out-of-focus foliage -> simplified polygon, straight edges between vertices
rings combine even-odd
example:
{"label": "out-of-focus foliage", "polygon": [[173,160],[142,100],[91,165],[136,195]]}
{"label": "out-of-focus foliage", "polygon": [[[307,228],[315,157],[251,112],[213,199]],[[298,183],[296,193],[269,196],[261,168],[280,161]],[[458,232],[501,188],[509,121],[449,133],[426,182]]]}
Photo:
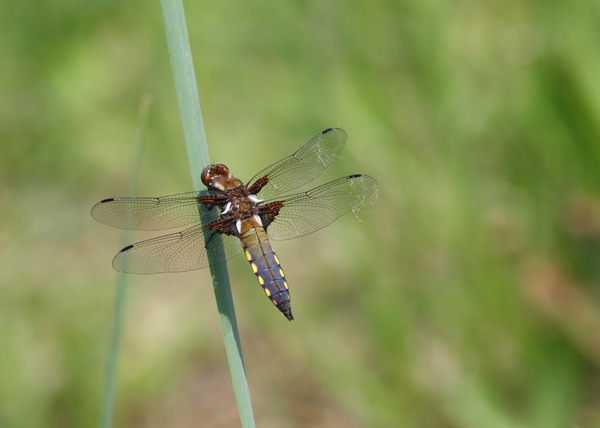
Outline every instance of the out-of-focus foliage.
{"label": "out-of-focus foliage", "polygon": [[[291,284],[296,321],[288,323],[263,296],[242,256],[230,263],[247,369],[258,427],[600,427],[600,49],[600,12],[595,2],[473,1],[374,1],[283,2],[261,0],[253,2],[187,2],[187,16],[212,160],[226,163],[242,179],[288,154],[324,128],[338,125],[350,134],[342,157],[323,180],[360,171],[376,177],[380,186],[378,202],[357,222],[350,216],[307,238],[274,244]],[[158,195],[191,190],[158,2],[63,2],[3,2],[0,6],[0,294],[0,427],[78,427],[97,426],[115,287],[109,260],[118,249],[119,233],[93,222],[88,215],[92,203],[127,190],[139,100],[146,92],[153,95],[139,194]],[[183,274],[132,277],[121,357],[116,426],[155,427],[231,427],[239,424],[207,271]]]}

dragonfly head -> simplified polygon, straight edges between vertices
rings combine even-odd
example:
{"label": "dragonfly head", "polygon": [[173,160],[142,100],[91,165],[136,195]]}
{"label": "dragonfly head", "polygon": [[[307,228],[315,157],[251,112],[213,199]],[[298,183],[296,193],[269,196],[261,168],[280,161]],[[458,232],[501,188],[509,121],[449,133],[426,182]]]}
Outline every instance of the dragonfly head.
{"label": "dragonfly head", "polygon": [[209,188],[216,188],[224,191],[222,184],[223,180],[230,178],[230,174],[229,169],[226,165],[220,164],[213,164],[215,165],[210,165],[204,168],[201,174],[201,179],[204,185]]}

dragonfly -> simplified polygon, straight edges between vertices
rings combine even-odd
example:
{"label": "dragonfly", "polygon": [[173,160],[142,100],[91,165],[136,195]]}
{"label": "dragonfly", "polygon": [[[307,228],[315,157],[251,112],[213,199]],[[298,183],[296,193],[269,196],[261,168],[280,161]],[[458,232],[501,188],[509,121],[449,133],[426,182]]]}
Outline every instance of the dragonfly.
{"label": "dragonfly", "polygon": [[293,320],[288,283],[278,258],[272,248],[270,241],[287,240],[307,235],[328,225],[346,213],[356,212],[377,193],[377,182],[369,175],[353,174],[327,183],[307,191],[291,194],[287,193],[310,182],[332,165],[345,145],[347,134],[340,128],[330,128],[321,132],[292,154],[263,169],[245,184],[230,173],[229,168],[222,164],[212,164],[203,169],[201,179],[207,190],[182,193],[159,197],[115,197],[102,200],[92,207],[91,216],[97,221],[116,228],[153,231],[192,226],[184,230],[156,237],[126,246],[117,253],[111,265],[117,272],[144,274],[191,271],[209,266],[209,261],[227,260],[243,252],[266,296],[289,320]]}

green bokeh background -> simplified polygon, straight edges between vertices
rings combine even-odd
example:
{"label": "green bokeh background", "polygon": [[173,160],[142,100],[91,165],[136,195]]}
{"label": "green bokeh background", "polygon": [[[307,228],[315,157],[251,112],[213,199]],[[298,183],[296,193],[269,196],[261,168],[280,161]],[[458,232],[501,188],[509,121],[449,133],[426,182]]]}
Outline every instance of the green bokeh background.
{"label": "green bokeh background", "polygon": [[[243,256],[229,262],[256,421],[259,427],[600,427],[600,7],[594,2],[487,1],[277,1],[231,2],[187,2],[186,11],[211,159],[226,164],[242,179],[288,154],[326,127],[342,127],[350,136],[342,157],[319,182],[360,171],[379,180],[379,200],[358,222],[349,215],[317,233],[298,240],[274,243],[292,289],[295,321],[289,324],[264,297]],[[131,173],[140,99],[146,94],[153,96],[138,194],[154,196],[192,190],[158,1],[3,2],[0,7],[0,427],[83,427],[98,426],[116,277],[109,264],[120,243],[120,232],[94,222],[88,215],[92,204],[105,197],[125,195]],[[208,270],[179,275],[131,276],[120,360],[116,427],[236,427],[239,423]]]}

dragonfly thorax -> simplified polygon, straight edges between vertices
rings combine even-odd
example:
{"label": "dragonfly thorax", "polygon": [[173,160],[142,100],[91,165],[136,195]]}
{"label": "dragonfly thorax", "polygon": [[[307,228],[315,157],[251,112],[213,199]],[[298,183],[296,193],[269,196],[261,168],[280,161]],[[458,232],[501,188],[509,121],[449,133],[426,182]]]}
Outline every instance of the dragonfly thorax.
{"label": "dragonfly thorax", "polygon": [[[257,195],[250,194],[249,188],[242,184],[236,187],[232,188],[227,187],[229,183],[226,183],[223,193],[227,196],[228,202],[221,206],[221,217],[229,218],[233,217],[240,218],[240,219],[257,215],[260,209],[259,204],[263,201],[256,196]],[[238,180],[232,177],[226,181]]]}

